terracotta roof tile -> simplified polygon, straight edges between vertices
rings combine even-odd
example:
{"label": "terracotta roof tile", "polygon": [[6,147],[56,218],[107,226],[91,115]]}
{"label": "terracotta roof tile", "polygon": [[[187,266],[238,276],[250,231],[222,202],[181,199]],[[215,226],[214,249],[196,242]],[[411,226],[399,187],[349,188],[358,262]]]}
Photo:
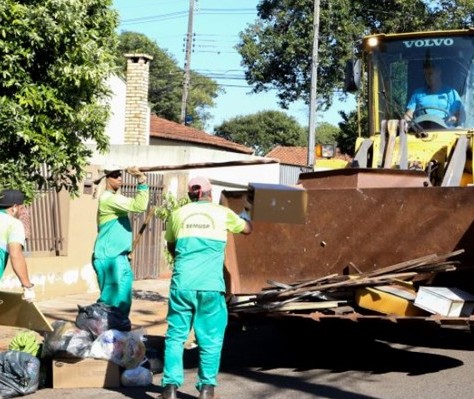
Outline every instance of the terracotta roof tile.
{"label": "terracotta roof tile", "polygon": [[[277,159],[283,164],[302,166],[307,166],[307,147],[299,147],[281,146],[277,146],[268,153],[266,157]],[[352,158],[346,154],[336,154],[333,159],[340,159],[346,161],[350,161]],[[316,159],[320,159],[318,156]]]}
{"label": "terracotta roof tile", "polygon": [[267,157],[278,159],[280,163],[292,165],[305,166],[307,165],[307,147],[297,147],[281,146],[277,146],[269,152],[266,156]]}
{"label": "terracotta roof tile", "polygon": [[170,140],[196,143],[219,148],[226,149],[241,153],[250,154],[254,153],[253,149],[207,133],[203,131],[174,122],[164,119],[152,114],[150,118],[150,137]]}

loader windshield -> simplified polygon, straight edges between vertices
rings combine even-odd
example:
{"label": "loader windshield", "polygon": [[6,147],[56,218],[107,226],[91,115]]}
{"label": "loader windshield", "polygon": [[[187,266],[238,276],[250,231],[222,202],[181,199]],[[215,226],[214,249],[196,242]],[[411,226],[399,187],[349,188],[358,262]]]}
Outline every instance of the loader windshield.
{"label": "loader windshield", "polygon": [[[368,53],[368,71],[371,84],[370,102],[376,122],[392,119],[402,119],[407,114],[407,110],[411,111],[410,119],[423,125],[423,129],[449,129],[474,127],[474,67],[473,63],[474,51],[474,37],[467,33],[463,35],[457,34],[442,36],[428,34],[411,38],[402,35],[398,38],[381,36],[372,38],[377,39],[370,43],[370,38],[365,42]],[[431,78],[427,76],[428,67],[436,70]],[[430,79],[439,81],[431,86]]]}

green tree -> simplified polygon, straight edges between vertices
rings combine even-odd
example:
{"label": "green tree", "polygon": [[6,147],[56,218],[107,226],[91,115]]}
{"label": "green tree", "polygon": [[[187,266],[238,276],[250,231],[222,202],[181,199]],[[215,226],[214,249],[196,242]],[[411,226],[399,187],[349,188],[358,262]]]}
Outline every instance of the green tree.
{"label": "green tree", "polygon": [[339,132],[336,137],[336,141],[342,153],[354,156],[355,144],[358,133],[359,123],[362,128],[362,133],[368,131],[368,117],[367,110],[362,110],[360,116],[357,115],[357,111],[348,111],[350,112],[340,111],[339,113],[342,119],[339,123]]}
{"label": "green tree", "polygon": [[306,141],[306,131],[294,118],[280,111],[263,111],[249,115],[236,117],[224,122],[214,129],[214,134],[225,139],[254,148],[256,155],[264,155],[277,145],[288,146],[298,146],[305,145]]}
{"label": "green tree", "polygon": [[[115,67],[116,28],[118,23],[118,15],[110,8],[113,0],[88,0],[80,1],[58,0],[2,0],[0,7],[0,187],[5,188],[16,188],[24,190],[30,200],[34,196],[34,189],[48,184],[58,190],[65,188],[73,195],[78,193],[78,186],[91,153],[83,142],[87,139],[94,139],[100,152],[105,152],[108,147],[108,139],[104,132],[109,113],[105,100],[108,94],[106,79]],[[47,178],[40,174],[44,164],[47,168]]]}
{"label": "green tree", "polygon": [[[122,32],[119,37],[120,43],[116,54],[121,60],[120,64],[124,74],[126,69],[126,61],[122,54],[131,53],[146,53],[154,57],[150,65],[149,92],[149,100],[154,114],[169,120],[180,122],[182,90],[184,71],[178,67],[177,62],[170,54],[160,48],[157,43],[143,34],[134,32]],[[209,108],[215,106],[214,100],[220,92],[218,84],[213,80],[197,73],[191,71],[191,84],[186,113],[192,117],[191,125],[197,128],[202,128],[210,118]]]}
{"label": "green tree", "polygon": [[[375,1],[371,0],[332,0],[321,2],[318,47],[318,102],[320,110],[324,111],[332,103],[335,91],[344,99],[342,91],[346,61],[352,58],[361,37],[369,33],[384,32],[392,33],[424,30],[464,28],[474,24],[474,0],[429,1],[417,0],[408,1],[398,0]],[[305,0],[261,0],[257,6],[258,19],[240,34],[241,41],[236,48],[241,55],[247,81],[252,85],[254,93],[276,88],[282,106],[286,107],[297,99],[302,99],[309,103],[312,53],[313,23],[313,1]]]}
{"label": "green tree", "polygon": [[315,141],[316,144],[331,144],[337,142],[337,138],[340,133],[340,129],[337,127],[327,122],[324,122],[317,124],[316,128]]}

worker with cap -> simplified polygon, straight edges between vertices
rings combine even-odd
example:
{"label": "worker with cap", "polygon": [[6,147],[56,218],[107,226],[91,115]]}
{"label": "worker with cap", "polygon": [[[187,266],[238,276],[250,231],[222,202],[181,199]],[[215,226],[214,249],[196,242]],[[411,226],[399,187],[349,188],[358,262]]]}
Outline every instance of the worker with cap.
{"label": "worker with cap", "polygon": [[31,282],[29,276],[26,262],[23,251],[26,244],[25,230],[23,225],[19,218],[24,207],[24,194],[18,190],[3,190],[0,194],[0,278],[2,277],[9,258],[13,269],[20,282],[23,290],[23,299],[31,303],[35,298],[34,286]]}
{"label": "worker with cap", "polygon": [[135,166],[126,170],[137,179],[137,192],[133,198],[122,195],[120,191],[122,184],[122,167],[113,164],[103,167],[104,174],[94,182],[98,184],[104,177],[106,185],[105,190],[99,198],[97,217],[98,233],[95,243],[92,263],[97,276],[100,293],[98,301],[119,308],[127,318],[130,312],[132,297],[133,272],[130,264],[129,255],[132,249],[132,229],[128,213],[143,213],[147,208],[149,200],[149,188],[146,182],[146,176]]}
{"label": "worker with cap", "polygon": [[184,345],[191,328],[194,329],[199,351],[199,367],[196,388],[200,392],[199,399],[213,399],[217,379],[224,336],[228,317],[225,296],[224,267],[224,258],[228,232],[250,234],[252,227],[249,214],[245,211],[238,215],[228,208],[212,202],[212,186],[207,178],[199,176],[191,179],[188,184],[188,194],[191,202],[173,211],[168,221],[165,235],[168,250],[174,258],[174,266],[171,279],[168,306],[167,322],[168,326],[165,341],[164,367],[162,381],[163,391],[161,395],[162,399],[177,399],[177,389],[184,383],[183,358]]}

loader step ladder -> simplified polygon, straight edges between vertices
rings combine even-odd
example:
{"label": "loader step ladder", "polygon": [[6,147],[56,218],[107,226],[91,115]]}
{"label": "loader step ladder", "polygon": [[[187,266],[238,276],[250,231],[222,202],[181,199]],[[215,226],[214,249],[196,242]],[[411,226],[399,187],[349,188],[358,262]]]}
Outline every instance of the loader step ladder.
{"label": "loader step ladder", "polygon": [[367,168],[368,166],[368,153],[370,149],[371,149],[373,144],[372,140],[368,139],[364,139],[361,144],[352,162],[352,166],[357,167],[363,168]]}
{"label": "loader step ladder", "polygon": [[468,142],[467,136],[463,135],[458,138],[452,156],[450,160],[445,174],[442,182],[441,186],[446,187],[452,187],[459,186],[462,178],[464,167],[466,162]]}

